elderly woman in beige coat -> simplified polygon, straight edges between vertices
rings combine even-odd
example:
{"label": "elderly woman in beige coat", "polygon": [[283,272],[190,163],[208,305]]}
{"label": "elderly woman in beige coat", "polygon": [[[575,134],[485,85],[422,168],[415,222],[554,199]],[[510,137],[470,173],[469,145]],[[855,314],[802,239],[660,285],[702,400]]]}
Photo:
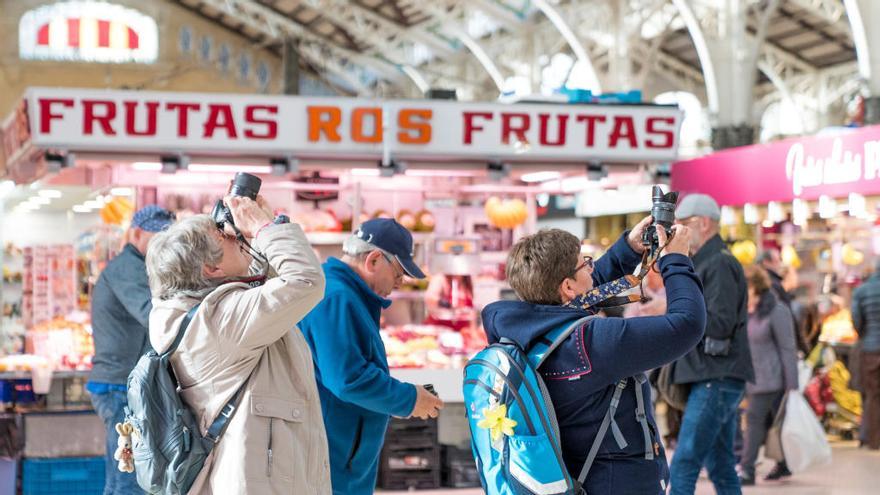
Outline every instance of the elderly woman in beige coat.
{"label": "elderly woman in beige coat", "polygon": [[323,298],[324,280],[321,267],[299,224],[275,224],[263,198],[226,197],[236,225],[257,251],[263,253],[275,275],[257,287],[247,278],[252,260],[236,239],[223,233],[207,214],[186,218],[153,238],[146,262],[154,303],[150,318],[150,341],[158,353],[170,347],[185,314],[196,304],[200,304],[171,362],[181,388],[181,397],[197,416],[203,436],[226,402],[244,385],[241,401],[189,493],[198,494],[322,495],[331,493],[327,443],[309,348],[295,325]]}

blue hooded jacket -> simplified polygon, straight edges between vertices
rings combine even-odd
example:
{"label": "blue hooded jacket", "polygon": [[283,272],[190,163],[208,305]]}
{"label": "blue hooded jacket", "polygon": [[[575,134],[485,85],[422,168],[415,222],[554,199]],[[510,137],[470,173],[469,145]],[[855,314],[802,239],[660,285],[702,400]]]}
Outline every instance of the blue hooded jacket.
{"label": "blue hooded jacket", "polygon": [[[571,476],[578,476],[609,405],[616,384],[619,380],[659,367],[684,355],[698,344],[704,333],[706,313],[701,284],[688,257],[678,254],[668,254],[658,261],[667,296],[667,313],[661,316],[626,318],[598,318],[576,331],[549,357],[540,370],[547,386],[559,423],[563,458]],[[604,439],[585,484],[586,492],[593,494],[636,495],[664,494],[669,476],[668,466],[651,407],[646,407],[648,424],[657,446],[657,454],[653,460],[645,459],[644,434],[635,416],[636,402],[632,379],[622,395],[615,418],[629,446],[621,450],[610,433]],[[489,343],[496,343],[505,336],[527,350],[549,330],[568,325],[589,314],[580,309],[515,301],[501,301],[489,305],[481,312]],[[641,257],[627,245],[624,237],[617,241],[605,255],[597,260],[593,274],[594,287],[633,272]],[[646,381],[642,386],[646,402],[650,396],[650,386]]]}
{"label": "blue hooded jacket", "polygon": [[375,486],[380,454],[390,415],[405,417],[410,415],[415,406],[416,390],[414,385],[401,382],[390,376],[385,349],[379,333],[380,312],[392,303],[379,296],[348,265],[337,259],[331,258],[323,265],[326,281],[325,298],[298,324],[311,348],[328,442],[333,492],[340,495],[372,494]]}

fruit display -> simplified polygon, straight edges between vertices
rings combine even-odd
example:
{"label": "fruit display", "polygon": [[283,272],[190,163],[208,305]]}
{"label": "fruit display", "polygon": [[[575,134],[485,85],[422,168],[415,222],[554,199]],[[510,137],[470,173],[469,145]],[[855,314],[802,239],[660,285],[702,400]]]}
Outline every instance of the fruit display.
{"label": "fruit display", "polygon": [[757,246],[753,241],[749,240],[737,241],[732,245],[730,251],[739,262],[744,266],[752,264],[756,258],[757,254]]}
{"label": "fruit display", "polygon": [[424,209],[416,213],[416,222],[414,230],[418,232],[433,232],[436,225],[436,220],[434,216],[430,211]]}
{"label": "fruit display", "polygon": [[78,313],[69,318],[56,318],[38,325],[27,331],[25,341],[26,352],[46,359],[54,370],[64,369],[79,370],[91,368],[91,360],[94,353],[94,345],[91,326],[85,313]]}
{"label": "fruit display", "polygon": [[458,369],[462,367],[468,358],[476,349],[471,349],[465,344],[470,340],[462,333],[453,331],[446,327],[433,325],[408,324],[397,326],[390,326],[382,329],[381,334],[388,358],[389,367],[398,368]]}
{"label": "fruit display", "polygon": [[855,266],[859,265],[864,262],[865,257],[863,253],[855,248],[849,243],[845,243],[841,249],[841,256],[843,263],[849,266]]}
{"label": "fruit display", "polygon": [[124,197],[114,197],[106,203],[99,213],[103,222],[110,225],[120,225],[130,220],[135,211],[135,207],[132,201]]}
{"label": "fruit display", "polygon": [[524,223],[528,216],[527,209],[525,202],[518,198],[501,200],[500,198],[493,196],[486,201],[484,209],[489,220],[493,226],[504,229],[512,229]]}
{"label": "fruit display", "polygon": [[307,232],[343,232],[343,224],[332,210],[319,210],[315,209],[309,211],[291,215],[291,220],[296,223],[302,226],[303,230]]}
{"label": "fruit display", "polygon": [[819,340],[822,342],[837,343],[854,343],[858,340],[858,336],[853,326],[850,310],[844,308],[826,317],[822,324]]}
{"label": "fruit display", "polygon": [[402,226],[411,231],[415,230],[417,223],[417,219],[414,213],[407,209],[403,209],[399,211],[397,216],[397,220]]}

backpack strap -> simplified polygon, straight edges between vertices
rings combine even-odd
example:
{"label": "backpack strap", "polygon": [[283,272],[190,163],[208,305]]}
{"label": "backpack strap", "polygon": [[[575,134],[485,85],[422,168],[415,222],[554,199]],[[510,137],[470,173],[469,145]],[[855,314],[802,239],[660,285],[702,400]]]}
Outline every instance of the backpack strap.
{"label": "backpack strap", "polygon": [[550,330],[545,336],[550,338],[536,343],[526,352],[537,370],[554,350],[555,350],[578,328],[593,319],[598,317],[598,315],[588,315],[577,320],[564,329],[561,333],[556,334],[556,330]]}
{"label": "backpack strap", "polygon": [[177,350],[191,321],[200,305],[200,303],[192,307],[186,314],[182,320],[175,338],[171,345],[161,356],[161,357],[166,359]]}
{"label": "backpack strap", "polygon": [[598,453],[598,451],[607,433],[609,427],[612,423],[623,391],[626,387],[629,379],[627,378],[617,382],[607,411],[591,447],[584,465],[578,477],[578,481],[583,487],[589,471]]}
{"label": "backpack strap", "polygon": [[640,424],[644,437],[645,455],[645,459],[652,460],[654,457],[653,439],[650,432],[647,419],[642,385],[647,381],[647,377],[642,373],[634,377],[635,381],[636,411],[636,419]]}

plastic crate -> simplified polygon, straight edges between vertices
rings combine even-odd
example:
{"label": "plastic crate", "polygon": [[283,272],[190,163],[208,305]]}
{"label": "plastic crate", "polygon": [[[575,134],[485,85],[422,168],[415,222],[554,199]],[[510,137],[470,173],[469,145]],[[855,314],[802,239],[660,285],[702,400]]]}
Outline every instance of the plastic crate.
{"label": "plastic crate", "polygon": [[101,495],[104,489],[105,473],[105,459],[101,457],[89,457],[85,458],[26,459],[24,459],[22,469],[22,477],[23,495]]}

